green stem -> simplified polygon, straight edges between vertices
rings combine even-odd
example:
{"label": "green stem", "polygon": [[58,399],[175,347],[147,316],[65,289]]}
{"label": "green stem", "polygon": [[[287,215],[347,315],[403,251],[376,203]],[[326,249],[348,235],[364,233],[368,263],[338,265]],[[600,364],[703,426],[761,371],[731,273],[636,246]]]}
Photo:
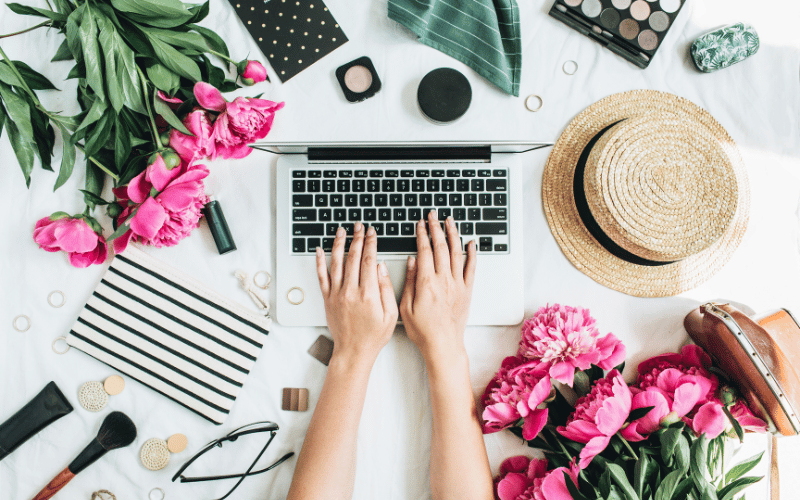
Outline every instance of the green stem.
{"label": "green stem", "polygon": [[[86,157],[99,168],[104,172],[114,179],[114,180],[119,181],[119,176],[113,173],[107,168],[94,158],[91,156]],[[76,143],[76,147],[83,153],[85,154],[85,150],[81,144]]]}
{"label": "green stem", "polygon": [[621,436],[619,432],[617,432],[616,435],[630,452],[633,459],[637,461],[638,461],[638,457],[637,457],[636,453],[627,441]]}
{"label": "green stem", "polygon": [[52,21],[48,20],[41,23],[30,28],[25,29],[20,31],[4,35],[0,35],[0,39],[10,37],[29,32],[44,26],[51,26]]}
{"label": "green stem", "polygon": [[19,73],[11,59],[8,57],[0,46],[0,54],[2,57],[8,64],[12,71],[18,79],[22,85],[24,89],[29,94],[36,105],[40,106],[37,96],[27,84],[20,73]]}
{"label": "green stem", "polygon": [[236,65],[238,62],[233,60],[233,59],[211,49],[208,50],[209,53],[218,57],[232,64]]}
{"label": "green stem", "polygon": [[143,86],[144,98],[148,114],[149,121],[151,125],[151,132],[153,136],[153,140],[155,145],[160,148],[161,146],[157,129],[151,108],[149,95],[147,89],[148,88],[147,81],[144,75],[141,70],[137,64],[136,68]]}

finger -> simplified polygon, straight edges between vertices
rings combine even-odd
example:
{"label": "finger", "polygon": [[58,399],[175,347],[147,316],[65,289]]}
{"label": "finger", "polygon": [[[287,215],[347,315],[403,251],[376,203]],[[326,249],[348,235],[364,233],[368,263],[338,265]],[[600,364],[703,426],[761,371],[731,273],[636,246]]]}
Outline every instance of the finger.
{"label": "finger", "polygon": [[417,224],[417,268],[419,274],[427,274],[435,271],[434,266],[432,251],[425,222],[424,220],[420,220]]}
{"label": "finger", "polygon": [[346,238],[346,233],[344,227],[339,227],[336,233],[331,253],[331,265],[330,269],[331,281],[331,290],[338,290],[342,285],[344,253],[344,249]]}
{"label": "finger", "polygon": [[360,268],[363,244],[364,240],[364,227],[362,223],[356,222],[354,229],[354,236],[350,246],[344,273],[343,287],[354,286],[358,286],[360,275]]}
{"label": "finger", "polygon": [[434,266],[437,274],[446,271],[450,272],[450,261],[448,244],[439,222],[437,215],[435,211],[429,212],[429,230],[431,234],[431,240],[433,248],[433,254]]}
{"label": "finger", "polygon": [[369,227],[367,231],[362,254],[360,284],[363,287],[375,287],[378,283],[377,260],[377,237],[374,227]]}
{"label": "finger", "polygon": [[414,256],[409,256],[407,262],[407,266],[406,279],[401,300],[401,304],[406,310],[411,311],[413,310],[413,303],[415,298],[416,284],[416,260]]}
{"label": "finger", "polygon": [[388,269],[384,261],[378,265],[372,267],[377,271],[381,300],[383,307],[384,315],[393,315],[396,319],[397,315],[397,304],[391,280],[389,276]]}
{"label": "finger", "polygon": [[317,247],[316,252],[316,256],[317,272],[321,290],[323,297],[327,299],[330,291],[330,278],[327,266],[325,255],[321,247]]}
{"label": "finger", "polygon": [[464,272],[464,260],[460,236],[452,215],[446,219],[447,236],[450,253],[450,257],[451,271],[454,278],[463,280]]}
{"label": "finger", "polygon": [[467,254],[466,263],[464,271],[464,281],[467,288],[471,291],[472,287],[473,287],[477,264],[477,252],[475,239],[469,242],[467,249]]}

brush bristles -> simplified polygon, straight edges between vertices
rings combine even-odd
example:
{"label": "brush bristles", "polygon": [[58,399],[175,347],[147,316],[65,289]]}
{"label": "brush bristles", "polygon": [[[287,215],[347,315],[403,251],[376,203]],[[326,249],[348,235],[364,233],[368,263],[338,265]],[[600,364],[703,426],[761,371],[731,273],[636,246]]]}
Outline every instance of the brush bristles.
{"label": "brush bristles", "polygon": [[97,440],[106,450],[110,450],[127,446],[131,444],[135,439],[137,435],[136,427],[130,418],[122,412],[115,411],[111,413],[105,418],[97,435]]}

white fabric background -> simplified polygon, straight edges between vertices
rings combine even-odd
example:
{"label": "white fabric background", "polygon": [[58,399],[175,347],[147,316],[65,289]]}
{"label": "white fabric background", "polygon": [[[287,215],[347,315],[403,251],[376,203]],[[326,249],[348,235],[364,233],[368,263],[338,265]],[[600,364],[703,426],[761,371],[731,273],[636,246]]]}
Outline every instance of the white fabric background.
{"label": "white fabric background", "polygon": [[[580,273],[563,256],[550,233],[541,209],[540,182],[548,150],[528,154],[524,191],[529,198],[525,215],[527,313],[554,302],[590,307],[602,332],[612,331],[626,343],[629,354],[626,376],[630,379],[639,360],[678,347],[688,339],[682,327],[683,316],[701,301],[722,297],[744,302],[759,311],[784,306],[800,313],[800,236],[798,232],[800,185],[800,39],[797,33],[798,6],[789,0],[724,0],[688,1],[649,68],[642,71],[546,15],[552,1],[520,1],[524,56],[521,99],[505,95],[460,63],[415,41],[409,32],[386,19],[386,1],[328,0],[328,5],[351,41],[287,83],[263,83],[241,93],[287,101],[267,139],[276,141],[311,140],[513,139],[554,141],[572,117],[594,101],[613,93],[642,87],[680,94],[710,111],[739,144],[749,172],[752,194],[750,225],[742,243],[725,268],[699,288],[672,298],[638,299],[604,288]],[[84,210],[76,189],[83,184],[81,168],[58,193],[51,192],[56,175],[36,168],[31,189],[27,190],[5,133],[0,142],[0,325],[0,421],[10,416],[51,380],[55,380],[77,409],[0,463],[0,490],[4,499],[23,500],[31,498],[72,459],[95,434],[103,416],[112,409],[128,412],[139,428],[139,439],[128,449],[115,451],[85,471],[64,489],[59,498],[88,499],[96,489],[109,488],[121,500],[145,499],[152,487],[163,487],[169,499],[215,499],[225,491],[225,484],[180,485],[168,481],[181,463],[207,442],[243,424],[265,419],[277,422],[282,428],[266,457],[274,459],[290,449],[299,452],[311,414],[280,411],[282,387],[309,387],[312,411],[325,375],[325,368],[305,352],[324,329],[275,327],[227,423],[218,428],[134,381],[98,416],[77,406],[77,389],[86,381],[104,379],[114,371],[78,351],[57,357],[49,347],[54,338],[67,332],[102,275],[105,265],[83,270],[70,267],[63,255],[39,251],[30,236],[36,220],[60,209],[74,214]],[[400,331],[381,354],[373,370],[360,431],[356,499],[429,499],[428,476],[431,414],[422,357]],[[214,161],[206,188],[221,201],[239,250],[219,257],[205,224],[176,248],[150,250],[150,254],[185,271],[221,293],[250,306],[233,275],[234,270],[274,272],[274,158],[257,151],[242,161]],[[456,125],[434,126],[421,117],[414,103],[415,88],[424,73],[443,65],[465,72],[474,89],[472,109]],[[761,36],[761,51],[743,64],[712,74],[700,74],[687,55],[691,40],[710,30],[736,21],[752,22]],[[48,62],[63,38],[55,32],[39,31],[0,41],[5,51],[48,76],[62,92],[39,92],[47,108],[75,114],[74,82],[63,81],[72,64]],[[473,389],[479,395],[505,355],[514,353],[519,327],[467,329]],[[384,84],[380,93],[361,104],[347,103],[333,76],[336,67],[364,54],[371,57]],[[264,58],[225,0],[213,0],[206,24],[225,38],[235,58]],[[153,473],[140,466],[137,450],[148,437],[167,437],[178,431],[187,435],[191,444],[164,471]],[[290,483],[295,459],[269,474],[246,480],[234,499],[283,498]],[[781,446],[783,498],[795,498],[800,481],[788,466],[800,456],[800,441],[789,438]],[[485,437],[494,472],[504,457],[531,452],[506,432]],[[223,447],[215,464],[207,461],[197,474],[242,468],[247,458]],[[39,22],[12,14],[4,5],[0,9],[0,33],[14,32]],[[537,113],[526,112],[522,99],[531,92],[543,96],[545,106]],[[46,305],[49,291],[64,290],[68,303],[59,310]],[[32,317],[33,327],[20,334],[9,325],[18,313]],[[580,64],[575,76],[565,76],[560,67],[569,58]],[[767,498],[764,481],[747,494],[749,500]],[[749,443],[756,450],[763,440]]]}

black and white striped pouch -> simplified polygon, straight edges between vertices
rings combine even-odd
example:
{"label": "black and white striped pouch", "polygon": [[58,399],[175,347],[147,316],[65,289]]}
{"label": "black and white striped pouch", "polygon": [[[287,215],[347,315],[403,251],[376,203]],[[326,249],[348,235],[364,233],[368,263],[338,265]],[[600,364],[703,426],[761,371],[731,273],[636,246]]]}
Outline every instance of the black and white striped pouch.
{"label": "black and white striped pouch", "polygon": [[271,324],[270,319],[228,300],[130,245],[124,253],[116,256],[101,282],[88,301],[67,337],[67,343],[150,387],[218,425],[224,422],[257,358]]}

